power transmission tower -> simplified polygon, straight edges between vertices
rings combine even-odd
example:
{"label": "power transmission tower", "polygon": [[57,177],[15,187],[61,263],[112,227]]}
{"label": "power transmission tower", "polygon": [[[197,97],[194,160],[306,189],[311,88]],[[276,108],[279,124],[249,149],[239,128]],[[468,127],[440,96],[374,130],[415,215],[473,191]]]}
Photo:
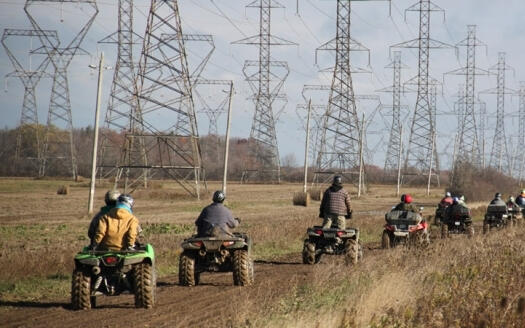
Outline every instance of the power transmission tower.
{"label": "power transmission tower", "polygon": [[518,154],[520,154],[518,158],[516,170],[518,171],[518,178],[520,186],[522,186],[523,179],[525,176],[525,152],[522,148],[525,143],[525,81],[520,82],[519,97],[519,125],[518,136],[519,136],[517,144],[518,150],[519,148]]}
{"label": "power transmission tower", "polygon": [[[105,117],[105,128],[102,132],[98,167],[100,176],[106,177],[112,174],[114,175],[119,162],[119,155],[124,145],[120,139],[115,136],[115,132],[126,131],[132,131],[137,123],[133,119],[137,114],[136,79],[135,61],[133,52],[134,46],[141,37],[134,33],[133,26],[133,0],[118,0],[118,14],[117,31],[98,42],[104,44],[117,44],[117,54],[110,96]],[[145,151],[143,138],[136,138],[136,142],[127,145],[132,153],[138,153],[137,160],[146,166]],[[138,168],[139,176],[144,177],[146,173],[144,168]]]}
{"label": "power transmission tower", "polygon": [[381,92],[385,92],[392,93],[392,121],[384,168],[386,174],[390,174],[394,172],[397,172],[401,164],[402,158],[402,133],[401,110],[401,70],[408,67],[401,62],[401,51],[394,51],[393,53],[394,57],[393,62],[385,67],[393,69],[393,82],[392,86],[379,90]]}
{"label": "power transmission tower", "polygon": [[[77,167],[73,136],[72,113],[67,70],[74,56],[86,52],[79,47],[98,13],[98,8],[95,0],[26,0],[24,9],[34,29],[40,31],[39,38],[42,45],[40,52],[33,52],[47,55],[55,70],[53,80],[47,124],[42,153],[42,162],[39,169],[39,175],[44,176],[49,167],[54,166],[59,167],[58,173],[67,167],[71,170],[72,178],[77,179]],[[76,24],[80,29],[66,46],[58,46],[54,37],[45,33],[35,18],[38,13],[38,9],[32,10],[40,5],[48,6],[52,3],[60,6],[60,14],[67,13],[70,11],[63,11],[64,4],[74,5],[82,10],[83,14],[87,16],[87,20],[84,24],[77,19]],[[66,123],[66,134],[56,130],[58,122]],[[41,23],[48,23],[49,17],[45,17]],[[69,28],[67,32],[72,32]],[[70,165],[66,164],[68,160]]]}
{"label": "power transmission tower", "polygon": [[507,172],[510,176],[512,169],[510,155],[507,146],[507,142],[505,130],[505,96],[508,94],[513,94],[517,93],[513,90],[506,88],[505,77],[506,71],[514,69],[507,65],[505,59],[506,53],[501,51],[498,55],[498,63],[490,68],[489,71],[497,71],[497,88],[487,90],[480,92],[483,94],[496,94],[497,100],[496,125],[493,140],[489,163],[489,167],[495,168],[498,172]]}
{"label": "power transmission tower", "polygon": [[336,50],[336,59],[329,96],[328,106],[324,116],[321,134],[317,148],[316,171],[314,177],[314,182],[320,182],[320,175],[328,175],[325,180],[329,180],[332,175],[338,173],[346,176],[348,180],[353,181],[353,176],[361,174],[362,160],[362,127],[358,117],[353,86],[352,82],[350,56],[350,51],[369,51],[366,47],[351,38],[351,0],[337,0],[336,37],[321,46],[316,50]]}
{"label": "power transmission tower", "polygon": [[[6,75],[6,78],[14,77],[18,77],[21,81],[24,87],[24,95],[16,143],[15,160],[17,160],[17,165],[23,165],[29,161],[37,170],[42,160],[41,147],[42,136],[38,119],[36,93],[36,88],[42,77],[52,77],[45,71],[49,63],[49,58],[45,57],[39,63],[35,69],[32,68],[32,38],[41,36],[41,34],[46,34],[49,39],[54,41],[56,46],[58,43],[58,37],[56,31],[45,31],[21,29],[5,29],[2,38],[2,44],[14,68],[14,71]],[[10,46],[12,37],[18,39],[22,37],[30,38],[31,48],[28,53],[29,59],[29,68],[22,64],[22,60],[16,56],[16,52],[11,51]]]}
{"label": "power transmission tower", "polygon": [[260,21],[259,34],[232,43],[254,45],[259,48],[259,60],[255,61],[246,60],[243,68],[243,72],[254,94],[255,110],[250,135],[250,139],[253,144],[250,148],[252,157],[246,165],[242,180],[247,181],[251,173],[256,175],[259,180],[267,180],[280,182],[280,162],[275,125],[275,120],[272,106],[278,95],[289,73],[287,62],[271,60],[271,46],[280,45],[296,45],[294,43],[275,36],[271,34],[271,10],[277,8],[285,8],[275,0],[254,0],[246,8],[258,8],[260,15]]}
{"label": "power transmission tower", "polygon": [[395,48],[417,48],[419,52],[418,75],[411,80],[418,85],[416,104],[412,121],[404,168],[404,175],[424,175],[428,174],[428,182],[433,175],[439,180],[437,152],[437,148],[435,143],[436,135],[435,116],[433,112],[434,106],[430,98],[431,81],[429,75],[430,53],[430,49],[442,49],[449,48],[452,46],[430,38],[430,17],[432,12],[444,12],[444,10],[427,0],[421,0],[410,7],[405,11],[418,12],[420,17],[419,24],[419,38],[392,46]]}
{"label": "power transmission tower", "polygon": [[[181,23],[178,1],[152,0],[147,22],[139,66],[135,93],[138,97],[138,106],[131,118],[130,130],[126,134],[126,144],[122,152],[117,179],[124,173],[126,178],[125,189],[136,188],[141,181],[147,184],[148,179],[155,177],[160,178],[170,178],[176,181],[185,191],[198,198],[200,197],[200,185],[202,166],[199,138],[192,94],[192,90]],[[186,116],[188,124],[176,133],[177,114]],[[130,174],[132,169],[145,169],[147,174],[143,176]],[[166,42],[166,36],[176,35],[172,42]],[[145,147],[133,147],[138,139]]]}
{"label": "power transmission tower", "polygon": [[[455,159],[458,163],[454,163],[454,168],[461,169],[462,164],[470,164],[478,168],[482,168],[482,156],[480,144],[480,139],[478,135],[478,126],[476,108],[475,88],[476,76],[483,75],[489,75],[488,71],[481,69],[476,66],[476,48],[482,46],[487,46],[476,37],[476,25],[467,25],[467,38],[456,44],[459,47],[466,47],[467,51],[466,66],[447,73],[445,74],[462,75],[466,76],[466,82],[458,103],[462,110],[458,124],[458,140],[457,155]],[[460,172],[453,172],[453,177],[458,177]]]}

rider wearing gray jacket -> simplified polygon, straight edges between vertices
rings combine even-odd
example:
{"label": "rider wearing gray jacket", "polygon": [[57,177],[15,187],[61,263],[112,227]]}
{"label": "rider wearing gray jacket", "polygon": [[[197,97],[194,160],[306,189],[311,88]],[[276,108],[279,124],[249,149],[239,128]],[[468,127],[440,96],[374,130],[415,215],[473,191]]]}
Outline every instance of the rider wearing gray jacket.
{"label": "rider wearing gray jacket", "polygon": [[208,236],[219,237],[224,236],[231,237],[232,235],[231,230],[239,225],[239,219],[233,218],[232,212],[222,204],[225,198],[223,191],[216,191],[213,196],[213,203],[204,208],[195,222],[199,237],[204,237]]}

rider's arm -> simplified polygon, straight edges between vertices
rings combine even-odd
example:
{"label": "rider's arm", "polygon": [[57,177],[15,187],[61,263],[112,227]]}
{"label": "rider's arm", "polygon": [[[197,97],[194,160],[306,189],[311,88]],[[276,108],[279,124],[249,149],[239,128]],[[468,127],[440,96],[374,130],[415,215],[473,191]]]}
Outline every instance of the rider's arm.
{"label": "rider's arm", "polygon": [[320,206],[319,213],[319,217],[322,218],[324,217],[326,204],[328,200],[327,194],[326,190],[323,195],[323,197]]}
{"label": "rider's arm", "polygon": [[226,223],[228,227],[233,228],[237,227],[239,225],[239,221],[234,218],[233,217],[233,213],[232,215],[231,211],[227,210],[228,211],[227,214],[228,216],[227,221]]}
{"label": "rider's arm", "polygon": [[345,197],[345,202],[347,210],[347,215],[350,216],[351,216],[352,211],[350,199],[350,195],[347,193]]}
{"label": "rider's arm", "polygon": [[94,241],[96,244],[100,244],[100,243],[104,237],[107,229],[107,225],[106,216],[103,216],[99,221],[97,229],[95,234]]}
{"label": "rider's arm", "polygon": [[131,220],[131,222],[129,228],[127,232],[127,245],[124,246],[128,247],[133,247],[135,243],[138,231],[138,219],[135,217],[134,216]]}

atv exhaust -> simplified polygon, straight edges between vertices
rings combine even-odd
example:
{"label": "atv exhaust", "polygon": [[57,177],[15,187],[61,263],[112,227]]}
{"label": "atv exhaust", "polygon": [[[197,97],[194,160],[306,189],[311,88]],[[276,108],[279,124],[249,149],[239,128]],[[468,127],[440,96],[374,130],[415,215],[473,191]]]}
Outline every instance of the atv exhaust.
{"label": "atv exhaust", "polygon": [[204,257],[206,255],[206,251],[203,249],[199,249],[198,254],[202,257]]}
{"label": "atv exhaust", "polygon": [[92,272],[95,276],[96,275],[100,274],[101,270],[102,269],[98,266],[93,266],[92,268]]}

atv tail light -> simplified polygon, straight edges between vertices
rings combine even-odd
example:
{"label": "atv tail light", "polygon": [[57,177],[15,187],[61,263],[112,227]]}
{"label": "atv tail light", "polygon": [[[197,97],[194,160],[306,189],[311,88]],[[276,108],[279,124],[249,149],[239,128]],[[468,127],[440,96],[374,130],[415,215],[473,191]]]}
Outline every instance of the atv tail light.
{"label": "atv tail light", "polygon": [[386,224],[388,225],[385,225],[385,229],[391,231],[395,231],[395,226],[390,225]]}
{"label": "atv tail light", "polygon": [[105,263],[109,265],[114,264],[118,262],[118,258],[113,256],[109,256],[104,258]]}
{"label": "atv tail light", "polygon": [[420,224],[414,225],[409,227],[409,232],[413,232],[421,230],[424,230],[426,228],[426,224],[428,223],[424,222],[422,223],[418,223]]}
{"label": "atv tail light", "polygon": [[195,241],[191,243],[193,244],[192,245],[196,247],[200,247],[199,248],[203,245],[203,242],[201,241]]}
{"label": "atv tail light", "polygon": [[428,228],[428,223],[425,221],[424,220],[421,224],[422,228],[424,229]]}
{"label": "atv tail light", "polygon": [[336,235],[339,237],[342,237],[344,235],[344,231],[337,231]]}
{"label": "atv tail light", "polygon": [[221,244],[226,247],[229,246],[233,245],[235,242],[233,241],[225,241]]}
{"label": "atv tail light", "polygon": [[315,233],[319,235],[323,235],[323,231],[320,229],[318,229],[314,231]]}

